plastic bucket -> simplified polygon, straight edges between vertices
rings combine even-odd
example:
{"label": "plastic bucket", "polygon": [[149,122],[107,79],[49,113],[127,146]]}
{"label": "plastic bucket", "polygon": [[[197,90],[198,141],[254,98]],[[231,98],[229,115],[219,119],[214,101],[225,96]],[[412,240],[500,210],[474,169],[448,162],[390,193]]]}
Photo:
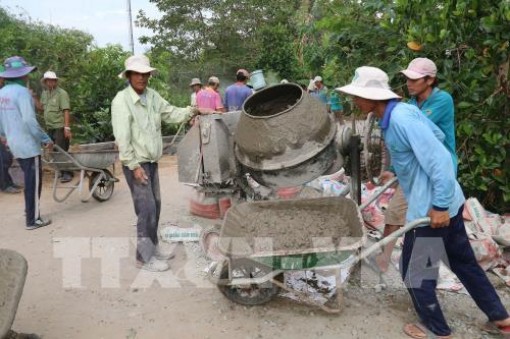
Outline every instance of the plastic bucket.
{"label": "plastic bucket", "polygon": [[258,90],[263,88],[267,85],[265,81],[264,75],[262,70],[255,70],[257,71],[253,71],[250,76],[250,81],[254,90]]}

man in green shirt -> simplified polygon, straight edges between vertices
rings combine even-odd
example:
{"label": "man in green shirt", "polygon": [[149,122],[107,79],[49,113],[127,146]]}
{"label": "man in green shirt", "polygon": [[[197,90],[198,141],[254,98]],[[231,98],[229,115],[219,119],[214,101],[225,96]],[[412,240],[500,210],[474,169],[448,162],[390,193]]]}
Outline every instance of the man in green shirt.
{"label": "man in green shirt", "polygon": [[[72,135],[70,125],[70,102],[68,93],[58,85],[58,78],[54,71],[46,71],[41,81],[44,89],[41,95],[40,104],[37,105],[40,112],[44,112],[44,118],[46,127],[48,134],[55,144],[59,146],[67,152]],[[63,183],[71,181],[73,176],[73,172],[62,171],[61,176],[61,182]]]}
{"label": "man in green shirt", "polygon": [[158,245],[158,227],[161,205],[158,169],[158,161],[162,156],[163,148],[161,128],[161,120],[171,123],[183,123],[199,112],[195,107],[178,108],[171,105],[154,90],[147,87],[150,76],[156,69],[151,67],[148,57],[141,55],[136,55],[128,58],[125,63],[125,69],[118,77],[128,79],[129,85],[123,90],[118,92],[112,103],[112,125],[114,134],[119,150],[119,155],[126,180],[130,189],[137,218],[137,249],[136,253],[137,267],[148,271],[159,272],[169,270],[168,260],[173,256],[169,253],[164,253]]}

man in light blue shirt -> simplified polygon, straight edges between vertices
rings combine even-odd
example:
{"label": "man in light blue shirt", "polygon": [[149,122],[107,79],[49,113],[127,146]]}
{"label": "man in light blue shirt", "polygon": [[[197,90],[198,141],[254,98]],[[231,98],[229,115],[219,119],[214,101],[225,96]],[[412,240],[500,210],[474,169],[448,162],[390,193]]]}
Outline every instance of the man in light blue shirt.
{"label": "man in light blue shirt", "polygon": [[51,220],[44,220],[40,217],[39,206],[39,201],[42,185],[41,145],[45,144],[48,148],[53,146],[51,139],[41,128],[36,120],[35,105],[31,94],[26,85],[29,74],[37,68],[28,65],[22,57],[14,56],[5,60],[4,65],[5,69],[0,75],[4,79],[6,84],[0,91],[0,137],[5,137],[10,150],[18,161],[24,173],[25,187],[24,191],[25,199],[26,229],[31,230],[51,224]]}
{"label": "man in light blue shirt", "polygon": [[494,288],[477,262],[467,236],[462,216],[464,197],[456,176],[450,153],[442,143],[443,133],[415,106],[399,102],[399,96],[390,90],[388,76],[379,68],[364,66],[357,69],[351,84],[338,88],[338,91],[354,96],[354,102],[363,113],[373,112],[381,121],[381,127],[390,158],[408,204],[406,219],[410,221],[428,216],[431,220],[430,224],[416,228],[405,235],[400,267],[402,275],[421,323],[409,323],[404,328],[404,332],[413,338],[426,337],[431,333],[435,336],[449,338],[452,333],[443,315],[435,292],[439,270],[439,262],[444,261],[459,278],[479,307],[487,316],[491,322],[503,332],[510,331],[510,318]]}

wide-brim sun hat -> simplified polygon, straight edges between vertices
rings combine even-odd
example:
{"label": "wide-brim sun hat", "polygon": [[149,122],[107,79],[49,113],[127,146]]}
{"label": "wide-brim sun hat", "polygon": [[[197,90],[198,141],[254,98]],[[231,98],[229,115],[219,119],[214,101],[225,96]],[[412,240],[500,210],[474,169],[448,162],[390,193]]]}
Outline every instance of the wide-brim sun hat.
{"label": "wide-brim sun hat", "polygon": [[24,76],[32,72],[37,69],[37,67],[28,65],[24,58],[17,56],[7,58],[4,62],[4,71],[0,73],[0,77],[8,79],[13,78],[19,78]]}
{"label": "wide-brim sun hat", "polygon": [[194,78],[190,81],[192,82],[188,85],[191,87],[197,85],[202,85],[202,84],[199,78]]}
{"label": "wide-brim sun hat", "polygon": [[208,83],[220,84],[220,82],[219,78],[215,76],[211,76],[208,80]]}
{"label": "wide-brim sun hat", "polygon": [[434,62],[427,58],[416,58],[411,61],[406,70],[400,71],[408,78],[414,80],[426,77],[427,76],[436,77],[437,73],[437,68]]}
{"label": "wide-brim sun hat", "polygon": [[389,79],[386,73],[379,68],[368,66],[363,66],[356,69],[354,77],[350,84],[342,87],[336,88],[336,90],[347,94],[371,100],[387,100],[399,98],[401,97],[392,91],[391,90],[389,84]]}
{"label": "wide-brim sun hat", "polygon": [[126,78],[126,72],[131,71],[143,74],[151,73],[149,74],[154,75],[156,68],[151,67],[149,59],[144,55],[133,55],[126,59],[125,64],[125,69],[117,76],[120,78]]}

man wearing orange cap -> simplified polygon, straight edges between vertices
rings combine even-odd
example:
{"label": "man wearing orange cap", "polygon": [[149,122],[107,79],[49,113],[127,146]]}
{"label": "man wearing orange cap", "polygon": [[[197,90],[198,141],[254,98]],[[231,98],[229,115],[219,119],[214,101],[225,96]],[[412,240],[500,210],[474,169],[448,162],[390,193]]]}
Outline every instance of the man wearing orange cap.
{"label": "man wearing orange cap", "polygon": [[239,69],[236,74],[236,83],[228,86],[225,92],[225,106],[227,111],[234,111],[241,110],[244,103],[249,96],[253,93],[251,89],[246,85],[249,78],[249,74],[247,70],[243,69]]}

